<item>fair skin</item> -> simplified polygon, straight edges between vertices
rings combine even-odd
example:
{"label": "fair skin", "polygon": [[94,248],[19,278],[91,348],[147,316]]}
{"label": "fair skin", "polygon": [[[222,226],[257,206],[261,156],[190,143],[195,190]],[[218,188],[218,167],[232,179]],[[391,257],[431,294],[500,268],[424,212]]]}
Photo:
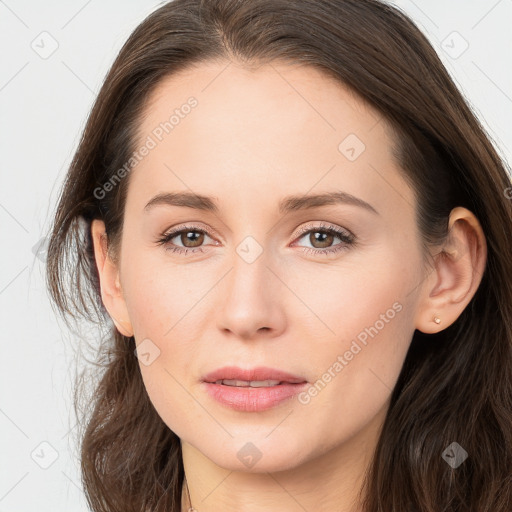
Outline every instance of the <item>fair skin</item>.
{"label": "fair skin", "polygon": [[[140,343],[148,337],[161,353],[150,365],[139,364],[149,397],[165,424],[181,438],[185,472],[194,509],[201,512],[324,511],[359,512],[357,496],[387,412],[391,396],[415,329],[433,334],[452,324],[468,304],[480,283],[486,256],[485,237],[475,215],[463,208],[454,208],[449,219],[450,237],[443,248],[449,257],[435,256],[441,248],[432,248],[433,267],[427,270],[414,213],[415,199],[391,154],[392,137],[382,116],[348,90],[313,69],[275,62],[251,71],[236,63],[204,63],[161,82],[149,101],[139,129],[140,143],[192,95],[199,103],[131,172],[118,261],[107,256],[104,223],[96,219],[91,225],[103,301],[118,330]],[[202,375],[225,365],[274,367],[306,378],[310,387],[351,347],[352,341],[389,311],[394,311],[357,354],[306,405],[294,398],[261,412],[235,411],[213,400],[201,387]],[[277,206],[286,196],[319,194],[341,190],[369,203],[375,211],[352,204],[340,203],[280,213]],[[147,201],[162,192],[190,192],[215,198],[217,213],[183,206],[158,204],[145,213]],[[177,234],[166,246],[201,247],[203,252],[180,254],[155,242],[166,233],[189,224],[208,231],[198,245]],[[365,144],[365,150],[352,162],[337,147],[351,133]],[[261,256],[249,263],[236,250],[245,237],[252,237],[262,249]],[[327,226],[356,235],[355,245],[348,245],[334,233],[322,243],[313,236]],[[262,456],[250,469],[236,455],[250,441]],[[190,507],[184,492],[182,511]],[[341,250],[321,255],[324,249]]]}

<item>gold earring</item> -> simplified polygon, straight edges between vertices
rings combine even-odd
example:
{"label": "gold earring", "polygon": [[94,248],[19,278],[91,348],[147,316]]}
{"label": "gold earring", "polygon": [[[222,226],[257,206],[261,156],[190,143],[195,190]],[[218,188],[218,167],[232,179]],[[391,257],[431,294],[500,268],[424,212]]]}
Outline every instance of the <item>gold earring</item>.
{"label": "gold earring", "polygon": [[437,324],[439,324],[441,322],[440,317],[439,319],[436,315],[434,318],[434,322]]}

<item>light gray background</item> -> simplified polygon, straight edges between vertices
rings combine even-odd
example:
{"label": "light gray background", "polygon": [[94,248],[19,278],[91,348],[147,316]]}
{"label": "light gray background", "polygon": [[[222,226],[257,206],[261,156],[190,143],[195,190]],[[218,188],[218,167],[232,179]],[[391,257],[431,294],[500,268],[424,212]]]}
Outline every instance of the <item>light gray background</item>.
{"label": "light gray background", "polygon": [[[2,317],[2,353],[0,409],[1,454],[0,511],[76,512],[87,510],[81,488],[78,462],[73,451],[74,420],[71,403],[74,368],[73,335],[65,330],[50,308],[43,280],[44,244],[38,254],[35,248],[45,232],[56,202],[57,194],[75,149],[87,115],[105,74],[128,35],[161,2],[136,0],[101,2],[97,0],[48,1],[0,0],[0,37],[2,60],[0,72],[0,142],[1,156],[0,221],[2,241],[0,276],[0,309]],[[413,18],[427,35],[491,136],[502,156],[511,162],[512,134],[510,127],[512,116],[512,0],[415,0],[394,1]]]}

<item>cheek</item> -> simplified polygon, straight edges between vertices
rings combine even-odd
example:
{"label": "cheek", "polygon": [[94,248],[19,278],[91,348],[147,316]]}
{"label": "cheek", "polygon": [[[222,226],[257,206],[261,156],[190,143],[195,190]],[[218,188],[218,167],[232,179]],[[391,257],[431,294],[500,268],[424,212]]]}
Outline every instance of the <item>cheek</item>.
{"label": "cheek", "polygon": [[303,317],[296,316],[295,322],[307,326],[308,334],[301,336],[314,342],[315,350],[305,348],[302,358],[308,362],[318,380],[312,396],[304,396],[304,402],[317,403],[317,407],[326,413],[316,417],[319,423],[338,420],[341,411],[352,415],[354,423],[369,421],[381,408],[389,397],[399,375],[414,332],[415,295],[411,293],[418,279],[416,262],[412,260],[406,265],[392,254],[382,255],[378,258],[368,261],[361,260],[341,268],[320,270],[300,278],[289,276],[293,283],[289,285],[307,304],[309,310],[302,309]]}
{"label": "cheek", "polygon": [[316,326],[317,340],[333,347],[333,341],[343,343],[360,335],[360,339],[364,342],[366,329],[375,325],[379,333],[390,332],[389,325],[394,324],[393,329],[405,327],[406,322],[400,323],[407,316],[404,312],[413,306],[411,292],[419,282],[418,268],[419,264],[415,257],[406,262],[399,256],[399,248],[389,245],[348,254],[336,264],[316,265],[301,263],[295,267],[282,268],[283,279],[289,286],[304,305],[301,309],[301,316],[294,319],[295,325],[307,323],[310,329]]}
{"label": "cheek", "polygon": [[177,265],[166,261],[164,249],[158,248],[148,255],[134,256],[130,261],[129,267],[124,275],[123,287],[128,311],[137,340],[149,337],[165,341],[176,337],[176,333],[186,325],[190,329],[191,324],[189,318],[194,317],[197,321],[194,311],[208,289],[216,281],[210,271],[190,265]]}
{"label": "cheek", "polygon": [[186,431],[191,422],[200,421],[200,412],[191,399],[189,385],[197,371],[193,361],[201,361],[200,349],[194,341],[202,338],[201,331],[206,316],[198,305],[205,292],[198,284],[187,278],[186,273],[180,269],[160,268],[154,266],[150,276],[145,272],[139,274],[131,281],[130,288],[134,291],[127,301],[128,309],[138,347],[138,354],[144,354],[142,347],[147,347],[152,360],[150,364],[144,364],[143,357],[139,356],[139,364],[146,391],[153,405],[166,425],[181,437]]}
{"label": "cheek", "polygon": [[[163,256],[158,257],[153,254],[137,255],[136,251],[132,251],[129,266],[123,274],[123,287],[128,313],[134,330],[134,334],[137,344],[141,371],[149,396],[158,410],[172,415],[177,406],[182,410],[187,410],[191,398],[182,388],[197,377],[198,370],[193,363],[204,359],[205,355],[197,341],[204,338],[202,334],[212,316],[204,309],[208,301],[206,295],[218,279],[216,273],[210,269],[200,269],[191,265],[171,265]],[[146,365],[141,353],[149,353],[151,363]]]}

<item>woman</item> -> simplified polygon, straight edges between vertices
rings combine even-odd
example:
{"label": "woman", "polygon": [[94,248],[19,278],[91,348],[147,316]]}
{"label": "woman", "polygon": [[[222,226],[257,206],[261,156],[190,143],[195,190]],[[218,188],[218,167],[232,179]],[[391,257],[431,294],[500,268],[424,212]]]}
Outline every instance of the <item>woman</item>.
{"label": "woman", "polygon": [[82,472],[87,499],[94,511],[397,511],[510,511],[512,507],[512,226],[511,183],[505,166],[425,37],[401,11],[375,0],[177,0],[160,7],[133,32],[111,68],[90,115],[62,191],[48,249],[48,285],[58,308],[68,315],[113,320],[98,360],[103,369],[83,421]]}

